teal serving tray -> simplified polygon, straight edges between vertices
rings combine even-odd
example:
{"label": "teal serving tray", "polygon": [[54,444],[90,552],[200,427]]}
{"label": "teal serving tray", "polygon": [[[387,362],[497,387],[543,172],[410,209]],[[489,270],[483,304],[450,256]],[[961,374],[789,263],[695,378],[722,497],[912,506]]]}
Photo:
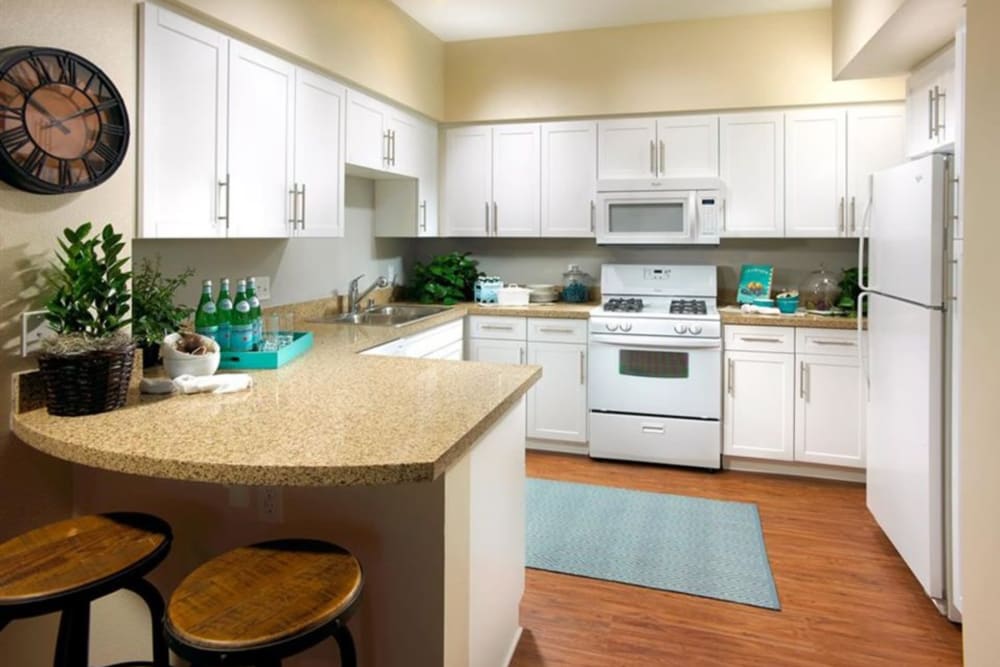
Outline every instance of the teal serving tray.
{"label": "teal serving tray", "polygon": [[292,344],[275,351],[233,352],[222,352],[219,369],[277,369],[305,353],[313,344],[313,334],[309,332],[295,332]]}

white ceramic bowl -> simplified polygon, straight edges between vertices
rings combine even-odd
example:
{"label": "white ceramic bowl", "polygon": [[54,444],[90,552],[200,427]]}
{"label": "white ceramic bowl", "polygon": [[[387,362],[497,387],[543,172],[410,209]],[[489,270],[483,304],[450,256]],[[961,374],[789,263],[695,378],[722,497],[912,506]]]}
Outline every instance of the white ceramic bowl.
{"label": "white ceramic bowl", "polygon": [[178,351],[175,346],[176,341],[180,338],[180,334],[175,333],[167,336],[161,345],[161,355],[166,373],[173,379],[182,375],[207,376],[213,375],[218,368],[221,357],[219,348],[215,341],[208,337],[200,336],[204,345],[210,350],[206,355],[192,355]]}

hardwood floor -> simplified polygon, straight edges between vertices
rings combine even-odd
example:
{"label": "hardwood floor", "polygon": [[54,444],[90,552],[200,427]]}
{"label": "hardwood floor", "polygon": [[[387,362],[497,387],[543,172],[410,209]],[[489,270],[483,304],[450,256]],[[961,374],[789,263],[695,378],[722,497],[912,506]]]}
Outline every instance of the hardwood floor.
{"label": "hardwood floor", "polygon": [[939,614],[867,511],[862,485],[727,471],[716,474],[649,465],[600,462],[577,456],[528,452],[528,476],[643,490],[757,503],[782,608],[780,612],[675,593],[529,569],[521,615],[524,633],[512,663],[515,667],[561,666],[754,665],[846,666],[863,665],[961,665],[961,631]]}

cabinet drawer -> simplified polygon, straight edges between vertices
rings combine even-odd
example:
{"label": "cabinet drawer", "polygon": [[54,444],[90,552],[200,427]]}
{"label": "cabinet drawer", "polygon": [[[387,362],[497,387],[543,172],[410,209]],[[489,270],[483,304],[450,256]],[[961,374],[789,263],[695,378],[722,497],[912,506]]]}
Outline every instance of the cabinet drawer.
{"label": "cabinet drawer", "polygon": [[456,343],[460,345],[463,341],[463,320],[457,320],[414,335],[404,339],[404,356],[419,358],[425,357],[445,347]]}
{"label": "cabinet drawer", "polygon": [[515,340],[526,340],[526,318],[522,317],[488,316],[469,316],[468,329],[469,338],[481,338]]}
{"label": "cabinet drawer", "polygon": [[795,353],[795,329],[790,327],[766,327],[737,325],[724,327],[725,342],[724,343],[726,351],[743,351],[789,353]]}
{"label": "cabinet drawer", "polygon": [[552,342],[583,343],[587,342],[588,320],[553,319],[547,318],[528,318],[527,323],[528,330],[527,335],[528,340],[532,342]]}
{"label": "cabinet drawer", "polygon": [[[853,330],[836,330],[809,328],[796,328],[796,353],[801,354],[813,354],[856,357],[858,353],[858,333]],[[864,341],[864,333],[861,340]]]}

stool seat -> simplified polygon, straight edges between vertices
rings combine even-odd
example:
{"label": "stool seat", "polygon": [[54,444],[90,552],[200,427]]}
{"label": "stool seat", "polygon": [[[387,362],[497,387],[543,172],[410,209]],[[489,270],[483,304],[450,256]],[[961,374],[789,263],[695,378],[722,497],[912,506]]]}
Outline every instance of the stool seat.
{"label": "stool seat", "polygon": [[250,653],[263,647],[272,647],[324,631],[328,633],[330,625],[343,620],[360,596],[363,584],[362,570],[356,558],[343,548],[326,542],[303,539],[287,539],[261,543],[232,550],[204,563],[185,578],[171,596],[168,606],[165,626],[173,648],[184,656],[183,646],[217,652]]}

